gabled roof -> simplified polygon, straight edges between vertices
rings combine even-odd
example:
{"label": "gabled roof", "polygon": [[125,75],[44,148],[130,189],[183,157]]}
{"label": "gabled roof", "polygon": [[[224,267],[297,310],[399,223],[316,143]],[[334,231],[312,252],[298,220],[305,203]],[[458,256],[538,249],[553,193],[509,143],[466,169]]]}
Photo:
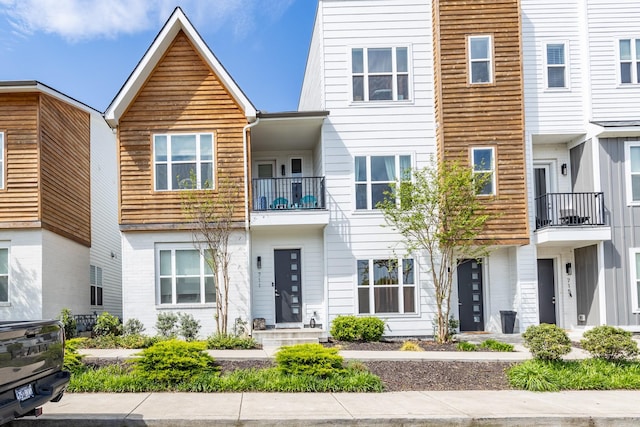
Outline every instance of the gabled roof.
{"label": "gabled roof", "polygon": [[256,117],[256,109],[206,44],[181,9],[177,7],[154,40],[151,45],[105,112],[105,118],[111,127],[116,127],[120,118],[129,106],[173,41],[178,32],[182,30],[208,65],[221,81],[244,112],[248,121],[253,122]]}
{"label": "gabled roof", "polygon": [[99,111],[47,85],[35,80],[21,80],[19,81],[0,81],[0,93],[25,93],[29,92],[44,93],[92,114],[100,113]]}

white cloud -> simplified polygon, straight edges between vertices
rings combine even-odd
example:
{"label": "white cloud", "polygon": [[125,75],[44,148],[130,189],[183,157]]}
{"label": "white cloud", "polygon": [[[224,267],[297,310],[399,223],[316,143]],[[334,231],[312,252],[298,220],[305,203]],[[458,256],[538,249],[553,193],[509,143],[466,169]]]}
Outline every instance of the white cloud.
{"label": "white cloud", "polygon": [[[112,38],[122,34],[130,34],[157,28],[167,19],[176,5],[174,0],[0,0],[0,6],[14,29],[23,34],[31,34],[41,32],[58,35],[70,41],[78,41],[99,38]],[[256,26],[257,19],[263,16],[271,20],[277,20],[295,0],[183,0],[177,2],[198,28],[215,31],[227,27],[237,39],[247,36]]]}

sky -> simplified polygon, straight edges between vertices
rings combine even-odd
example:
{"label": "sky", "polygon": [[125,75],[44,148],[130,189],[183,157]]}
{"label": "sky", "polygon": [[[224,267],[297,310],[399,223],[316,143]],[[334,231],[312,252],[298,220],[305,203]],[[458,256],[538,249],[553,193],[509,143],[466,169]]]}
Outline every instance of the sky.
{"label": "sky", "polygon": [[177,5],[180,6],[209,47],[258,110],[271,112],[296,111],[314,20],[317,0],[0,0],[0,81],[37,80],[104,113]]}

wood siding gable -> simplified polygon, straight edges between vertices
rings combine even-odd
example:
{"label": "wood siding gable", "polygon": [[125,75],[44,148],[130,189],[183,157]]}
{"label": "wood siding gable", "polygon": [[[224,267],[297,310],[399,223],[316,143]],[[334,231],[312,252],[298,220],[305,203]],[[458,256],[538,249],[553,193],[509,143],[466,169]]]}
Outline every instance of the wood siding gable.
{"label": "wood siding gable", "polygon": [[[512,244],[523,245],[529,243],[525,156],[523,81],[521,57],[520,13],[518,0],[484,0],[472,2],[461,0],[439,0],[434,3],[434,25],[435,109],[438,124],[436,133],[440,158],[470,164],[470,147],[495,147],[497,181],[495,197],[487,197],[486,204],[489,212],[498,215],[488,223],[487,231],[483,237],[499,244]],[[491,35],[493,48],[493,82],[488,84],[468,84],[467,39],[471,35]]]}
{"label": "wood siding gable", "polygon": [[[187,223],[182,210],[182,193],[178,191],[155,191],[154,182],[152,139],[155,133],[213,133],[215,154],[214,177],[217,186],[228,184],[244,190],[244,153],[243,130],[248,122],[244,112],[213,70],[208,66],[184,32],[180,31],[127,109],[120,118],[118,130],[118,149],[120,172],[119,220],[122,227],[143,225],[147,228],[161,227],[168,224]],[[234,201],[237,221],[244,221],[244,191],[239,191]],[[218,190],[211,190],[214,198]]]}

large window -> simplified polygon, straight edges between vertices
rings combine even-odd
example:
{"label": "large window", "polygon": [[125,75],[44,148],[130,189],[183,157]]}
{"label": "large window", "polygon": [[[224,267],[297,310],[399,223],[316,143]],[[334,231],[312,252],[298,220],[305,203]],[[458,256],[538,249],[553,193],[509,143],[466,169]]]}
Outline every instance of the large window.
{"label": "large window", "polygon": [[93,306],[103,306],[103,297],[102,274],[102,268],[94,265],[90,265],[90,304]]}
{"label": "large window", "polygon": [[620,77],[620,82],[623,84],[635,84],[640,83],[640,39],[621,39],[619,42]]}
{"label": "large window", "polygon": [[380,48],[354,48],[351,52],[353,101],[398,101],[410,99],[409,90],[409,64],[407,47],[382,47]]}
{"label": "large window", "polygon": [[4,173],[5,169],[4,150],[5,146],[4,137],[4,133],[0,131],[0,189],[4,189],[4,178],[5,174]]}
{"label": "large window", "polygon": [[486,35],[484,36],[470,36],[468,39],[469,76],[470,83],[475,84],[492,83],[493,79],[492,74],[492,42],[491,36]]}
{"label": "large window", "polygon": [[640,141],[627,141],[625,144],[625,164],[626,186],[627,203],[630,205],[640,205]]}
{"label": "large window", "polygon": [[546,45],[546,54],[545,58],[546,62],[546,70],[547,88],[567,88],[567,68],[565,50],[565,43],[550,43]]}
{"label": "large window", "polygon": [[0,247],[0,303],[7,303],[9,300],[9,249],[5,247]]}
{"label": "large window", "polygon": [[216,298],[215,291],[215,282],[214,275],[204,256],[196,249],[167,248],[161,247],[158,251],[158,274],[159,300],[160,304],[191,304],[214,303]]}
{"label": "large window", "polygon": [[632,311],[635,313],[640,313],[640,248],[631,248],[630,251],[631,291],[631,295]]}
{"label": "large window", "polygon": [[357,260],[357,267],[358,313],[363,314],[408,313],[416,313],[416,283],[414,259],[370,259],[368,260]]}
{"label": "large window", "polygon": [[478,189],[478,194],[483,195],[494,195],[496,191],[495,162],[495,151],[493,147],[474,147],[472,150],[473,174],[480,180],[480,185]]}
{"label": "large window", "polygon": [[209,189],[214,187],[214,162],[213,134],[170,134],[154,135],[154,154],[155,188],[157,190]]}
{"label": "large window", "polygon": [[407,175],[410,171],[411,165],[411,156],[407,155],[388,155],[384,156],[355,156],[355,181],[356,209],[360,210],[369,209],[376,209],[377,204],[383,201],[388,193],[393,191],[393,185],[400,176],[403,179],[410,179]]}

